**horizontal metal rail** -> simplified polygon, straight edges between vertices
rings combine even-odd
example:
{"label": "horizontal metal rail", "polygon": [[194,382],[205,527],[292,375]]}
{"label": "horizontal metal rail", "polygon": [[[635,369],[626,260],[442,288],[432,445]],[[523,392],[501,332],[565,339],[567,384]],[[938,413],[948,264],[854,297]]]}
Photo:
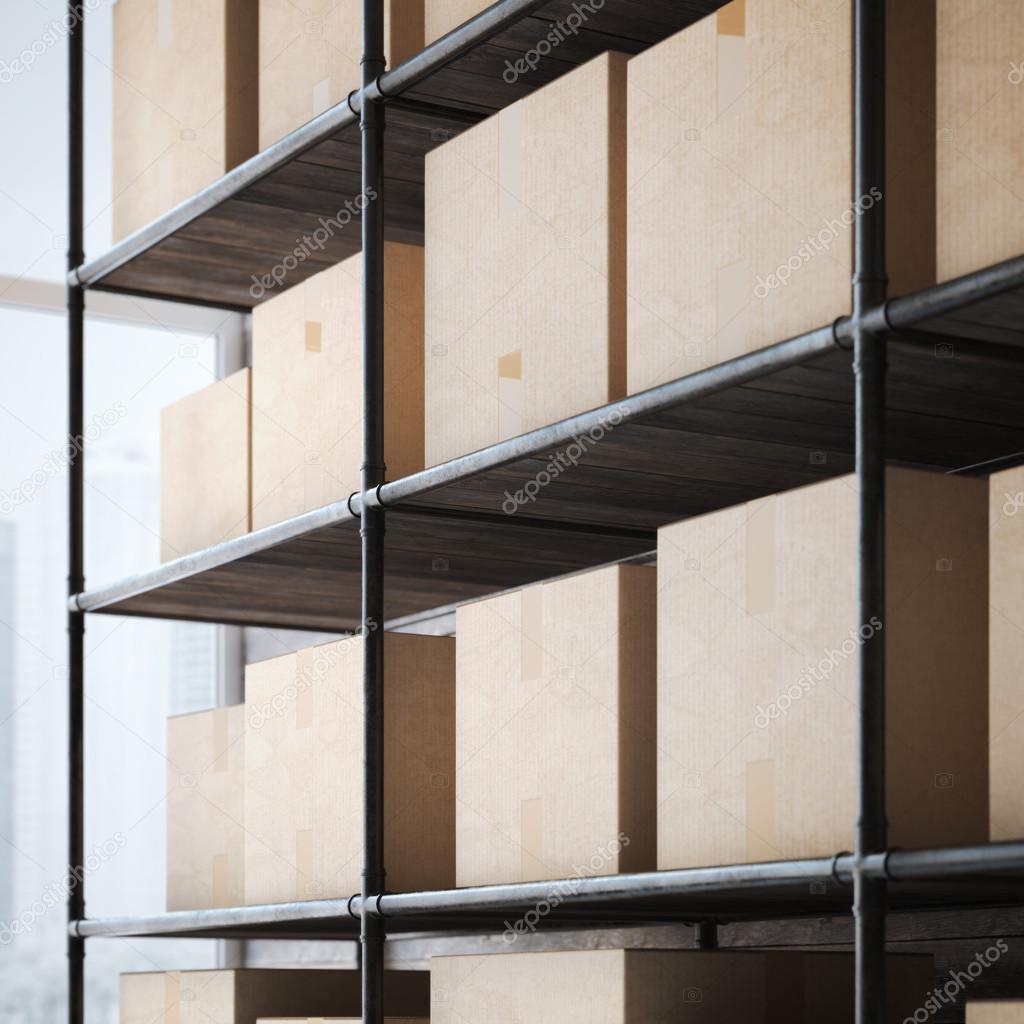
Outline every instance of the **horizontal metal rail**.
{"label": "horizontal metal rail", "polygon": [[[608,918],[645,918],[645,912],[636,908],[615,908],[616,902],[662,897],[727,897],[817,882],[852,883],[855,855],[844,852],[831,857],[529,882],[412,893],[386,894],[369,898],[368,911],[386,917],[421,916],[479,912],[515,912],[532,908],[558,895],[558,912],[579,910],[583,905],[599,906],[608,905]],[[280,929],[292,925],[338,922],[337,932],[355,932],[363,901],[357,894],[348,900],[336,899],[305,901],[271,905],[170,912],[146,917],[116,917],[79,920],[70,925],[71,934],[83,937],[143,935],[198,935],[264,926]],[[959,847],[905,851],[896,850],[864,858],[863,873],[868,877],[902,883],[960,879],[990,874],[1024,872],[1024,840]],[[792,916],[790,910],[764,911],[764,918]],[[646,916],[665,917],[665,908],[650,911]],[[1021,877],[1020,903],[1024,906],[1024,876]]]}

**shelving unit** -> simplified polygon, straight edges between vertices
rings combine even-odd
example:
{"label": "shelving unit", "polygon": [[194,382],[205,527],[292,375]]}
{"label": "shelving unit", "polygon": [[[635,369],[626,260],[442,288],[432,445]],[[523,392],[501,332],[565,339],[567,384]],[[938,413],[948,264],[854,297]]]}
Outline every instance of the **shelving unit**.
{"label": "shelving unit", "polygon": [[[884,466],[887,461],[954,472],[983,473],[1024,459],[1024,256],[914,295],[886,300],[882,204],[858,218],[851,309],[817,330],[401,480],[385,481],[382,463],[382,240],[422,242],[423,156],[439,143],[606,49],[637,52],[721,7],[720,0],[608,0],[535,71],[508,85],[502,72],[572,8],[569,0],[503,0],[397,68],[384,72],[382,3],[364,0],[363,84],[349,98],[93,261],[82,262],[83,23],[72,16],[69,52],[69,418],[71,434],[81,434],[84,294],[96,288],[248,310],[262,298],[257,282],[301,237],[363,193],[381,196],[316,254],[289,272],[289,285],[361,250],[364,262],[364,466],[361,491],[337,503],[108,586],[87,590],[83,576],[82,459],[71,468],[69,606],[69,863],[83,857],[83,642],[85,614],[101,613],[341,631],[370,620],[395,623],[488,594],[611,562],[651,557],[657,526],[855,469],[859,486],[860,622],[884,616]],[[1024,906],[1024,841],[948,850],[887,852],[884,792],[884,660],[879,633],[860,650],[857,849],[828,858],[581,879],[539,926],[546,929],[698,922],[698,945],[715,945],[715,923],[853,914],[857,957],[857,1021],[883,1021],[886,909],[902,912]],[[505,920],[546,900],[553,882],[421,893],[387,894],[382,853],[382,630],[374,630],[365,645],[364,888],[350,899],[172,913],[145,918],[88,919],[81,885],[69,900],[69,1021],[84,1022],[83,961],[86,939],[105,936],[360,938],[366,1024],[381,1024],[385,929],[392,933],[500,931]],[[855,192],[884,189],[884,0],[855,0]],[[506,502],[575,437],[610,422],[614,426],[575,466],[509,515]]]}

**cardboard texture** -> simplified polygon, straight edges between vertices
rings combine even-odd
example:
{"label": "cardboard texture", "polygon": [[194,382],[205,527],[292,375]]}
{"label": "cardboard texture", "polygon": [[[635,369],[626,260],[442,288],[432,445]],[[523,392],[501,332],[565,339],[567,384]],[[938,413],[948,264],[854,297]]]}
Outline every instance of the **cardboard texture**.
{"label": "cardboard texture", "polygon": [[244,706],[238,705],[169,718],[167,724],[167,907],[169,911],[239,906],[244,904]]}
{"label": "cardboard texture", "polygon": [[[854,1018],[854,959],[852,954],[788,952],[702,952],[602,950],[545,953],[436,957],[431,960],[432,1023],[439,1024],[486,1021],[490,1024],[519,1024],[523,1021],[557,1021],[561,1024],[640,1024],[691,1019],[712,1024],[811,1024],[852,1022]],[[901,1024],[935,983],[931,955],[900,955],[888,957],[888,1023]]]}
{"label": "cardboard texture", "polygon": [[[168,1024],[256,1024],[259,1018],[299,1013],[304,1018],[322,1018],[327,1012],[359,1014],[361,977],[357,971],[281,969],[241,969],[156,973],[130,973],[120,975],[120,1024],[152,1024],[155,1020]],[[385,988],[385,1008],[388,1013],[427,1017],[429,1011],[429,974],[418,971],[387,971]]]}
{"label": "cardboard texture", "polygon": [[[245,845],[246,901],[251,904],[349,896],[360,890],[362,863],[362,640],[352,637],[246,667],[246,728]],[[454,793],[455,650],[453,638],[390,633],[385,636],[385,856],[389,891],[451,888],[454,881],[455,802]]]}
{"label": "cardboard texture", "polygon": [[1024,1000],[995,1000],[991,1001],[971,1002],[966,1003],[966,1024],[1024,1024]]}
{"label": "cardboard texture", "polygon": [[459,886],[605,874],[653,869],[655,858],[655,569],[620,565],[467,605],[457,609],[457,882]]}
{"label": "cardboard texture", "polygon": [[[351,91],[359,88],[362,47],[362,0],[259,0],[259,145],[262,150],[332,106],[344,101]],[[385,52],[389,67],[394,67],[424,47],[423,0],[384,0],[385,30]]]}
{"label": "cardboard texture", "polygon": [[937,84],[938,276],[942,281],[1024,253],[1024,143],[1019,127],[1024,119],[1024,11],[1016,0],[937,0],[938,78]]}
{"label": "cardboard texture", "polygon": [[842,477],[672,525],[659,530],[658,867],[671,868],[822,856],[853,848],[856,786],[856,664],[860,638],[884,633],[887,677],[887,810],[891,848],[981,843],[988,838],[988,609],[987,484],[984,480],[890,467],[886,480],[887,613],[884,623],[857,622],[855,477]]}
{"label": "cardboard texture", "polygon": [[620,398],[625,393],[625,55],[607,52],[431,151],[426,157],[426,462],[430,466]]}
{"label": "cardboard texture", "polygon": [[250,529],[250,371],[245,368],[161,410],[160,424],[161,438],[160,529],[162,562],[181,557],[225,540],[245,535]]}
{"label": "cardboard texture", "polygon": [[1020,784],[1024,771],[1024,466],[990,476],[990,621],[990,803],[991,837],[994,841],[1024,838],[1024,793]]}
{"label": "cardboard texture", "polygon": [[[362,442],[361,256],[355,256],[294,286],[253,309],[253,476],[252,517],[255,529],[348,497],[359,488]],[[423,469],[423,249],[395,243],[385,243],[385,454],[389,478],[395,479]]]}
{"label": "cardboard texture", "polygon": [[485,0],[424,0],[424,42],[430,43],[458,27],[491,5]]}
{"label": "cardboard texture", "polygon": [[886,203],[889,289],[894,296],[935,283],[935,185],[934,8],[934,0],[912,0],[890,5],[887,23],[887,196],[854,196],[852,148],[852,21],[850,0],[794,4],[787,0],[735,0],[717,12],[630,60],[628,74],[628,281],[628,389],[632,394],[829,323],[850,310],[853,230],[857,209]]}
{"label": "cardboard texture", "polygon": [[112,229],[115,242],[136,230],[211,183],[256,152],[258,127],[257,70],[258,31],[252,4],[246,0],[121,0],[113,6],[113,134]]}

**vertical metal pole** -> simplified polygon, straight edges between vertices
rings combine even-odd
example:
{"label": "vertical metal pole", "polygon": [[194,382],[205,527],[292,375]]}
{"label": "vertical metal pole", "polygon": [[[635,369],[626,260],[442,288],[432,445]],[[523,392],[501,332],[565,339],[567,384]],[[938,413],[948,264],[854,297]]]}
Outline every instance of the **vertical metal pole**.
{"label": "vertical metal pole", "polygon": [[[856,1024],[884,1024],[886,1003],[885,958],[886,881],[865,878],[859,867],[862,857],[886,849],[885,756],[885,439],[886,336],[857,329],[854,336],[856,407],[856,467],[858,490],[858,626],[882,624],[860,648],[858,670],[858,810],[854,888],[856,956]],[[881,304],[886,298],[885,221],[885,0],[854,0],[854,125],[855,195],[863,204],[855,226],[854,251],[853,308],[856,317]]]}
{"label": "vertical metal pole", "polygon": [[[74,0],[68,0],[68,198],[68,237],[67,268],[70,275],[84,259],[84,177],[83,144],[84,133],[83,10]],[[68,611],[68,864],[73,868],[84,864],[84,760],[83,751],[84,721],[84,615],[78,611]],[[84,438],[84,294],[81,285],[69,282],[66,295],[68,332],[68,428],[70,437]],[[68,511],[69,551],[68,594],[80,593],[84,588],[84,453],[81,448],[70,466],[68,483],[69,501]],[[68,1019],[71,1024],[84,1024],[84,939],[69,935],[67,942],[68,970]],[[84,876],[78,871],[78,881],[68,896],[68,921],[83,919],[85,905]]]}
{"label": "vertical metal pole", "polygon": [[[383,567],[385,518],[381,508],[368,508],[366,500],[385,479],[383,421],[384,384],[383,331],[384,309],[383,194],[384,102],[367,99],[363,93],[360,122],[362,145],[362,186],[365,203],[362,214],[363,292],[363,461],[361,473],[362,613],[364,632],[364,864],[362,880],[361,958],[362,966],[362,1019],[365,1024],[383,1024],[384,921],[370,913],[371,899],[385,890],[383,753],[384,699]],[[362,87],[367,90],[385,70],[383,0],[363,0]]]}

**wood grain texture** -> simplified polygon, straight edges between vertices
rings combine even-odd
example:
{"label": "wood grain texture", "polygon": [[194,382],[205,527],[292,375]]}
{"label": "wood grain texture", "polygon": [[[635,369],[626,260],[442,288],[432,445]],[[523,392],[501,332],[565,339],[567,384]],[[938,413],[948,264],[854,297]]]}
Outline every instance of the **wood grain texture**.
{"label": "wood grain texture", "polygon": [[160,523],[161,560],[168,561],[247,533],[250,528],[250,371],[245,368],[161,410],[160,421],[161,450]]}
{"label": "wood grain texture", "polygon": [[606,54],[510,107],[427,155],[425,214],[426,252],[426,461],[432,465],[622,397],[625,387],[624,146],[618,144],[625,89],[625,55]]}
{"label": "wood grain texture", "polygon": [[[248,666],[246,674],[246,899],[249,905],[348,896],[360,890],[362,863],[361,821],[362,643],[352,638]],[[390,887],[398,891],[451,887],[454,877],[454,641],[449,638],[390,633],[385,638],[386,665],[385,798],[385,857]]]}
{"label": "wood grain texture", "polygon": [[629,193],[629,390],[631,394],[811,329],[850,311],[853,227],[859,199],[868,207],[884,200],[887,220],[890,294],[900,295],[934,283],[935,169],[924,155],[934,150],[934,47],[927,45],[935,11],[931,0],[897,4],[887,24],[892,70],[888,80],[886,196],[854,196],[852,137],[852,22],[850,4],[820,0],[799,6],[780,0],[739,0],[631,60],[628,73]]}
{"label": "wood grain texture", "polygon": [[[360,61],[362,53],[362,0],[259,0],[259,145],[262,150],[333,105],[344,101],[351,91],[360,88]],[[423,48],[423,0],[384,0],[385,54],[392,68]]]}
{"label": "wood grain texture", "polygon": [[124,0],[113,9],[113,238],[118,241],[225,174],[256,151],[257,98],[252,70],[256,65],[256,36],[250,12],[241,0]]}
{"label": "wood grain texture", "polygon": [[[258,307],[253,314],[252,521],[256,529],[342,499],[359,490],[363,439],[362,372],[361,258],[355,256],[306,280]],[[399,478],[424,468],[423,391],[423,249],[386,242],[384,259],[386,296],[384,325],[385,457],[390,478]]]}
{"label": "wood grain texture", "polygon": [[244,804],[242,793],[245,773],[244,744],[244,706],[232,706],[169,718],[167,724],[167,909],[171,911],[244,905]]}
{"label": "wood grain texture", "polygon": [[601,570],[465,606],[457,612],[457,885],[462,886],[649,870],[655,863],[654,665],[655,571],[650,567],[626,566]]}
{"label": "wood grain texture", "polygon": [[858,635],[884,633],[889,684],[887,706],[888,819],[891,846],[908,848],[984,842],[988,837],[987,493],[985,481],[891,468],[887,476],[887,614],[883,623],[856,621],[855,493],[853,477],[843,477],[663,528],[659,533],[659,868],[823,856],[852,847],[855,807],[856,667]]}
{"label": "wood grain texture", "polygon": [[956,2],[952,0],[937,0],[938,75],[937,84],[938,119],[937,152],[938,193],[938,279],[946,280],[1024,252],[1024,160],[1019,129],[1024,112],[1024,84],[1021,54],[1024,49],[1024,11],[1012,0]]}

